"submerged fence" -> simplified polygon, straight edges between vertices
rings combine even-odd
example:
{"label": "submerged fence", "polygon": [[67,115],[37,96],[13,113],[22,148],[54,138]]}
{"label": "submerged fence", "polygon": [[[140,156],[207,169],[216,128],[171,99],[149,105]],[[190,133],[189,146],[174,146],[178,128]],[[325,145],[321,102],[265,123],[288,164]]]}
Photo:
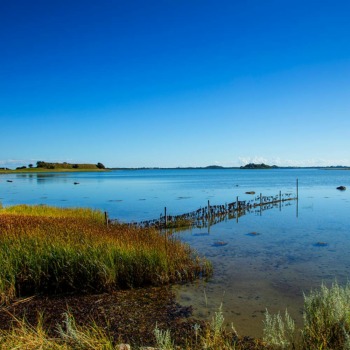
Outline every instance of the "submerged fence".
{"label": "submerged fence", "polygon": [[[297,194],[288,193],[282,194],[281,191],[276,196],[264,196],[261,194],[250,200],[240,200],[237,196],[235,201],[221,205],[210,205],[209,199],[206,206],[190,212],[178,215],[169,215],[165,206],[163,215],[162,213],[159,218],[151,220],[146,220],[138,222],[129,223],[129,225],[147,228],[154,227],[159,229],[174,228],[184,228],[193,227],[202,228],[217,224],[218,223],[228,219],[236,219],[238,222],[238,218],[248,213],[257,212],[261,215],[262,211],[278,206],[281,206],[285,202],[294,200],[298,200],[298,181],[297,184]],[[106,215],[106,223],[112,222],[115,220],[109,220]],[[256,193],[254,192],[246,192],[246,194],[253,195]]]}

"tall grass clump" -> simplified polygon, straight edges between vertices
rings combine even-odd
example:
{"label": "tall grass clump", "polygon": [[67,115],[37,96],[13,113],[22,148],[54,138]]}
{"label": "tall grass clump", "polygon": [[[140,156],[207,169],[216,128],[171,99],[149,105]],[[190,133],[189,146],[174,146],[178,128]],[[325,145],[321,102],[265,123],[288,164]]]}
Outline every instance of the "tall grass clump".
{"label": "tall grass clump", "polygon": [[224,323],[224,318],[221,304],[219,308],[215,313],[208,327],[205,329],[203,334],[200,339],[200,344],[199,349],[210,350],[214,350],[218,349],[225,350],[235,350],[244,349],[241,344],[239,344],[237,333],[233,326],[231,331],[226,330]]}
{"label": "tall grass clump", "polygon": [[62,346],[52,339],[48,335],[43,326],[43,321],[42,316],[39,316],[38,322],[36,327],[31,326],[24,320],[20,320],[16,319],[13,321],[16,321],[13,325],[10,330],[0,330],[0,349],[24,349],[28,350],[45,349],[59,350],[68,348]]}
{"label": "tall grass clump", "polygon": [[158,328],[157,324],[154,330],[154,332],[155,340],[158,348],[162,350],[173,350],[174,348],[174,343],[171,339],[170,331],[169,330],[165,330],[165,331]]}
{"label": "tall grass clump", "polygon": [[95,210],[88,208],[71,208],[55,207],[44,205],[31,205],[22,204],[18,205],[4,207],[0,206],[0,214],[7,214],[33,216],[42,216],[56,218],[76,218],[87,219],[95,221],[102,224],[104,223],[105,219],[104,213],[99,210]]}
{"label": "tall grass clump", "polygon": [[112,339],[108,335],[106,331],[102,328],[93,323],[91,325],[81,326],[76,325],[74,318],[68,311],[65,315],[65,320],[63,325],[57,325],[56,337],[49,336],[48,332],[43,325],[43,316],[39,315],[36,327],[31,325],[24,319],[22,320],[14,319],[15,323],[10,330],[0,330],[0,349],[17,349],[36,350],[40,349],[61,350],[112,350],[121,348],[118,345],[114,344]]}
{"label": "tall grass clump", "polygon": [[294,322],[286,312],[284,319],[279,314],[271,316],[267,311],[265,315],[264,341],[270,346],[276,349],[339,350],[343,350],[350,349],[350,282],[343,287],[334,282],[330,288],[323,284],[320,289],[311,291],[309,295],[304,295],[303,326],[298,335],[294,330]]}
{"label": "tall grass clump", "polygon": [[[57,294],[69,292],[84,293],[110,291],[115,289],[137,287],[149,285],[157,285],[194,279],[211,272],[211,266],[207,261],[200,258],[186,245],[178,240],[164,236],[154,229],[143,229],[117,224],[106,227],[100,220],[96,220],[95,214],[86,217],[84,210],[75,212],[71,209],[74,215],[60,216],[58,210],[56,215],[32,215],[29,208],[24,209],[31,214],[24,215],[21,207],[19,212],[0,212],[0,303],[5,303],[16,297],[40,293]],[[51,213],[55,213],[55,209],[44,208]]]}
{"label": "tall grass clump", "polygon": [[106,332],[103,328],[98,326],[94,322],[90,325],[80,326],[77,325],[73,316],[69,311],[63,314],[65,319],[63,326],[59,324],[57,326],[57,331],[59,336],[59,340],[55,342],[63,344],[69,348],[74,349],[91,349],[112,350],[118,348],[113,345],[113,339]]}
{"label": "tall grass clump", "polygon": [[268,344],[275,348],[282,349],[295,348],[296,341],[295,332],[295,324],[286,309],[285,313],[284,318],[279,314],[274,315],[269,314],[267,310],[265,314],[264,329],[264,335],[263,340]]}
{"label": "tall grass clump", "polygon": [[349,337],[350,333],[350,282],[343,287],[334,282],[330,288],[324,285],[318,290],[312,291],[309,296],[304,296],[304,327],[302,333],[305,346],[310,349],[350,349]]}

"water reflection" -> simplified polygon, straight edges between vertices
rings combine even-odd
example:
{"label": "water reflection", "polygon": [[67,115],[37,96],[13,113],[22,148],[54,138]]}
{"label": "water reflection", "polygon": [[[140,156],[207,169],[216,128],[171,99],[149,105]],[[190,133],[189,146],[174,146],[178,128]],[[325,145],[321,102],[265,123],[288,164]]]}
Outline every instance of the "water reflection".
{"label": "water reflection", "polygon": [[[302,318],[303,293],[320,286],[322,282],[329,284],[336,279],[341,283],[345,283],[349,277],[350,258],[348,253],[349,249],[349,226],[345,213],[350,210],[350,205],[337,195],[333,189],[315,192],[312,196],[300,197],[300,207],[298,201],[291,202],[281,210],[278,206],[266,212],[240,217],[240,221],[228,220],[212,227],[208,234],[196,229],[182,233],[179,237],[212,261],[214,269],[214,277],[210,280],[174,287],[179,302],[185,305],[193,305],[195,316],[209,320],[222,302],[226,321],[230,325],[232,321],[241,335],[261,336],[265,309],[268,308],[270,312],[283,312],[287,308],[291,315],[301,324]],[[225,242],[224,246],[215,242]],[[324,200],[324,192],[328,198]]]}
{"label": "water reflection", "polygon": [[66,184],[67,180],[65,176],[61,174],[61,176],[57,176],[57,174],[51,173],[44,173],[42,174],[38,173],[36,177],[37,183],[39,184],[48,183],[61,183],[62,181]]}
{"label": "water reflection", "polygon": [[24,181],[25,180],[30,181],[28,182],[36,181],[37,184],[41,184],[45,182],[49,182],[60,183],[63,179],[64,183],[66,179],[66,174],[64,173],[58,173],[60,174],[54,173],[17,173],[19,174],[14,174],[16,180]]}
{"label": "water reflection", "polygon": [[159,229],[174,229],[180,231],[189,227],[204,228],[208,228],[209,231],[211,226],[218,224],[221,222],[234,219],[238,222],[239,217],[252,213],[257,213],[261,216],[263,211],[278,207],[281,212],[282,208],[282,205],[290,205],[289,201],[298,200],[292,193],[282,194],[280,190],[279,195],[271,196],[262,196],[262,194],[254,199],[241,201],[237,195],[236,201],[219,205],[210,205],[210,201],[208,199],[208,206],[194,210],[190,212],[177,215],[169,215],[167,211],[167,207],[164,208],[164,215],[160,214],[160,218],[149,220],[144,220],[138,223],[133,222],[134,225],[147,228],[152,227]]}

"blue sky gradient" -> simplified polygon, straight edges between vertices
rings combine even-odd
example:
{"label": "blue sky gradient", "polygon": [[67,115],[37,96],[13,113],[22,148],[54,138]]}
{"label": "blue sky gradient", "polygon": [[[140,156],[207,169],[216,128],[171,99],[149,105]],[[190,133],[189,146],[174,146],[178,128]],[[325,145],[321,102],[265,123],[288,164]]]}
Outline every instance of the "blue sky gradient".
{"label": "blue sky gradient", "polygon": [[251,162],[262,162],[284,166],[350,165],[350,1],[248,0],[243,1],[203,0],[124,1],[100,0],[12,0],[0,2],[0,166],[14,167],[39,161],[101,162],[110,167],[163,167],[220,165],[237,166]]}

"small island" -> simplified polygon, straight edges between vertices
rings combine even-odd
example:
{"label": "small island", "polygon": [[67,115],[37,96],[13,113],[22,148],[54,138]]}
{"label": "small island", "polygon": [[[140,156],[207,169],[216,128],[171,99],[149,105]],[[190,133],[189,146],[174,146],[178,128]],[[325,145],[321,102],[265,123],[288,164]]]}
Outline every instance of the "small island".
{"label": "small island", "polygon": [[68,172],[81,171],[107,171],[106,167],[102,163],[98,162],[97,164],[83,163],[73,163],[61,162],[63,163],[56,162],[52,162],[38,161],[35,168],[33,164],[19,166],[15,170],[7,168],[0,168],[0,173],[24,172],[65,172],[70,171]]}
{"label": "small island", "polygon": [[243,166],[241,166],[240,169],[274,169],[279,167],[275,165],[270,166],[263,163],[260,164],[250,163]]}

